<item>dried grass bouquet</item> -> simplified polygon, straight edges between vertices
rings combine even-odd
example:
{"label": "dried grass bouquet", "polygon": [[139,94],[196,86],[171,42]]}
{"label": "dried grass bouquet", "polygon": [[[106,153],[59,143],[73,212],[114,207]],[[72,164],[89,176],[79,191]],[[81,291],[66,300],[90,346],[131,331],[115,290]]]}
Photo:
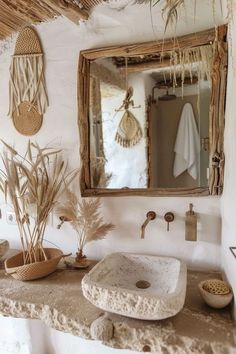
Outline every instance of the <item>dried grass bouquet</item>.
{"label": "dried grass bouquet", "polygon": [[41,148],[38,144],[34,144],[29,141],[27,149],[23,157],[13,148],[4,142],[3,143],[6,149],[2,154],[2,161],[4,168],[0,170],[0,190],[4,193],[6,201],[11,203],[13,206],[20,235],[21,244],[22,244],[24,264],[47,260],[43,245],[44,234],[49,214],[51,213],[65,187],[70,184],[75,177],[78,171],[67,172],[67,165],[61,156],[61,151],[48,147]]}
{"label": "dried grass bouquet", "polygon": [[90,199],[85,199],[79,200],[77,196],[68,189],[67,189],[65,193],[65,202],[57,208],[57,214],[62,222],[58,226],[59,229],[63,223],[63,222],[68,221],[76,232],[78,236],[78,250],[76,259],[76,263],[80,264],[86,261],[86,257],[83,253],[84,247],[88,242],[95,241],[105,238],[109,231],[113,230],[115,226],[111,223],[104,223],[103,219],[100,214],[100,210],[101,204],[100,199],[96,198]]}

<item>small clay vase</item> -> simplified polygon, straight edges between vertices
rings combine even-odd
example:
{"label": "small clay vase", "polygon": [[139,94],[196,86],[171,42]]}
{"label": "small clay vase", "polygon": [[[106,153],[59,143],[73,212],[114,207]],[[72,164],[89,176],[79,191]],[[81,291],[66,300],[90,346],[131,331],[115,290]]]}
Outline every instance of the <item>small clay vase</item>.
{"label": "small clay vase", "polygon": [[86,255],[83,254],[83,250],[80,250],[80,248],[76,254],[75,262],[71,265],[75,268],[80,268],[78,269],[82,268],[80,269],[87,268],[91,263],[92,262],[88,260],[86,256]]}
{"label": "small clay vase", "polygon": [[6,253],[9,249],[9,242],[7,240],[1,239],[0,240],[0,258],[6,254]]}

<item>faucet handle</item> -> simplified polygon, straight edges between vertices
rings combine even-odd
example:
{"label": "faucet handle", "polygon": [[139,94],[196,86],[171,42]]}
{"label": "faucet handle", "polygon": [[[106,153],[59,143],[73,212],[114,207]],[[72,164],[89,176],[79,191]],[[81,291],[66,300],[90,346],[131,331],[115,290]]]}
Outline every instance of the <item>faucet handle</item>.
{"label": "faucet handle", "polygon": [[164,216],[164,218],[167,223],[167,230],[169,233],[169,223],[174,221],[174,214],[171,212],[167,212]]}
{"label": "faucet handle", "polygon": [[149,211],[146,215],[146,217],[150,220],[154,220],[156,217],[156,213],[153,211]]}

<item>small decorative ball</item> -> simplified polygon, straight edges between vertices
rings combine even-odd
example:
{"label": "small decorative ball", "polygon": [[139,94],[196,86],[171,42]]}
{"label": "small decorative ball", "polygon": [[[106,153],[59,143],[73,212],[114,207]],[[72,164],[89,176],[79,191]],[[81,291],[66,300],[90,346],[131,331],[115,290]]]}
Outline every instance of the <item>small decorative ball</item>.
{"label": "small decorative ball", "polygon": [[95,340],[103,341],[107,341],[111,339],[113,336],[114,329],[113,324],[111,320],[103,316],[101,317],[100,317],[91,323],[90,330],[91,337]]}
{"label": "small decorative ball", "polygon": [[210,280],[206,280],[203,285],[203,289],[207,291],[212,294],[221,295],[229,294],[231,291],[231,290],[228,284],[225,282],[221,280],[217,279],[208,279]]}

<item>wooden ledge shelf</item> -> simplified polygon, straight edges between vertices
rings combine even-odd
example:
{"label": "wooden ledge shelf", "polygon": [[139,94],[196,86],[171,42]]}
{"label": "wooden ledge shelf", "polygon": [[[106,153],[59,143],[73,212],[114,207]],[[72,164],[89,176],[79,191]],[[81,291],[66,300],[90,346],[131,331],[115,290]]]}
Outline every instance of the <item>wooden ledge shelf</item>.
{"label": "wooden ledge shelf", "polygon": [[[184,309],[177,316],[161,321],[146,321],[130,319],[112,314],[105,314],[112,321],[114,329],[113,337],[105,341],[105,345],[116,348],[140,351],[167,353],[171,352],[180,353],[225,353],[234,352],[236,347],[236,337],[234,324],[230,316],[230,311],[229,307],[222,310],[214,310],[204,304],[198,292],[197,284],[204,279],[220,277],[219,273],[211,273],[188,271],[188,283],[186,300]],[[81,288],[81,281],[87,270],[69,270],[59,269],[45,279],[28,282],[21,282],[5,275],[4,269],[0,271],[0,314],[10,317],[33,319],[40,319],[49,327],[87,339],[92,339],[90,327],[93,322],[102,315],[103,311],[98,309],[88,302],[83,296]]]}

